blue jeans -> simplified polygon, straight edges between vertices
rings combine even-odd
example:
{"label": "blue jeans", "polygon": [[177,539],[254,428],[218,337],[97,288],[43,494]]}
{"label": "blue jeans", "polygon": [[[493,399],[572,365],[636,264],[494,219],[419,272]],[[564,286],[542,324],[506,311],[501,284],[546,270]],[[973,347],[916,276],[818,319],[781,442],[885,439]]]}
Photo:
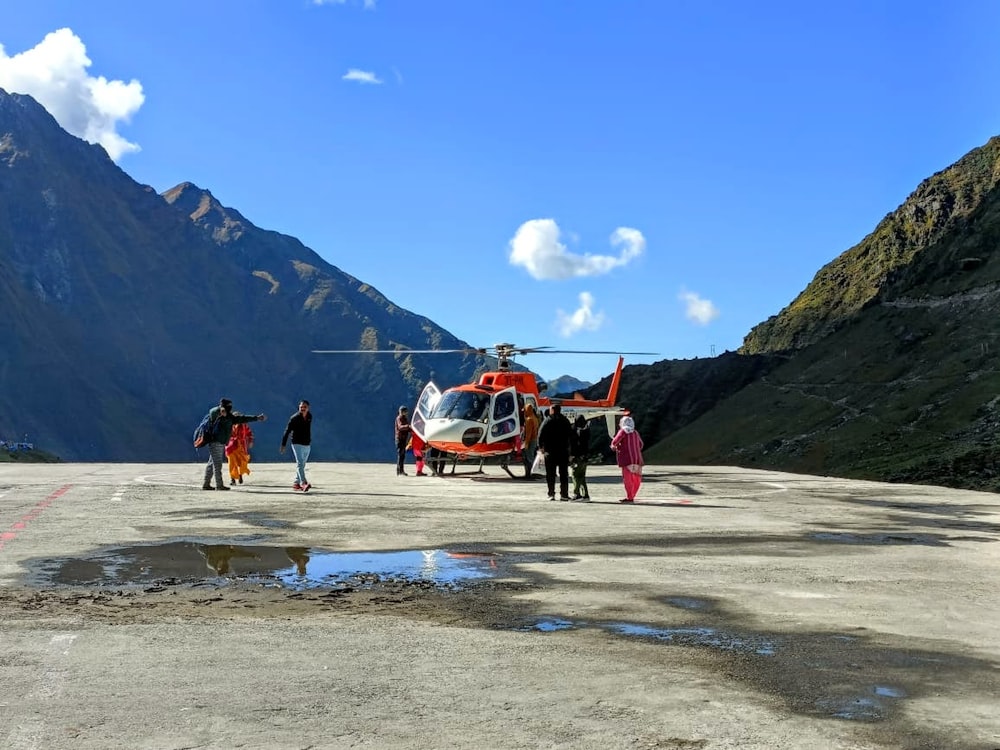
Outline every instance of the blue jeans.
{"label": "blue jeans", "polygon": [[310,452],[311,446],[292,443],[291,449],[296,462],[296,482],[301,485],[307,483],[305,472],[305,468]]}

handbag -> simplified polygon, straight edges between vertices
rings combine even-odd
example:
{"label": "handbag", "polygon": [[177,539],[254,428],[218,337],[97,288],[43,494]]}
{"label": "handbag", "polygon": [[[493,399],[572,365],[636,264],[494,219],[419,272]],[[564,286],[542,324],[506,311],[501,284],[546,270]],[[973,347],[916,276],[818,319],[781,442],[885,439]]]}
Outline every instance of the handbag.
{"label": "handbag", "polygon": [[545,455],[539,450],[536,455],[531,467],[531,475],[536,473],[541,474],[545,473]]}

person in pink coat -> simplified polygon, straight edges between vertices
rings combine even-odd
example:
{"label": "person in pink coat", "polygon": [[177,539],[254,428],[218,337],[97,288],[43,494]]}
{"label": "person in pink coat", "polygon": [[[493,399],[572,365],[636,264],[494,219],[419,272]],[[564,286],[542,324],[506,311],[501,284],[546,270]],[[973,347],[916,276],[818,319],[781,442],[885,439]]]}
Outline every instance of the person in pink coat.
{"label": "person in pink coat", "polygon": [[624,416],[621,421],[619,429],[611,441],[611,447],[616,451],[617,465],[621,468],[626,497],[619,502],[632,503],[642,483],[642,472],[643,460],[642,456],[643,442],[639,434],[636,430],[634,420],[629,416]]}

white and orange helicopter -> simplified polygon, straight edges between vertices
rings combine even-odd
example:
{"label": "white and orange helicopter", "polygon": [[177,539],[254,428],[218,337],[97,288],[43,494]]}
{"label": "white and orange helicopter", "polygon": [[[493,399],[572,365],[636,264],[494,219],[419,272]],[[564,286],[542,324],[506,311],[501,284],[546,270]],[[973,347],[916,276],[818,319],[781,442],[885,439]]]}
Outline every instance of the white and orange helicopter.
{"label": "white and orange helicopter", "polygon": [[[407,349],[375,350],[312,350],[318,354],[477,354],[497,358],[497,370],[482,373],[477,381],[441,390],[432,380],[423,388],[411,416],[412,430],[430,447],[452,461],[452,474],[458,461],[480,460],[480,472],[485,459],[498,457],[500,466],[513,477],[508,466],[510,458],[519,451],[524,407],[530,403],[539,416],[554,403],[560,404],[563,414],[572,421],[580,414],[588,420],[604,416],[609,432],[612,436],[617,428],[616,420],[628,412],[615,404],[617,397],[625,355],[656,356],[651,352],[629,352],[562,350],[545,347],[520,347],[507,343],[500,343],[490,347],[476,348],[415,350]],[[541,395],[547,384],[537,382],[532,371],[515,371],[512,366],[515,356],[537,353],[562,354],[618,354],[619,358],[606,399],[588,400],[577,394],[569,398],[552,398]]]}

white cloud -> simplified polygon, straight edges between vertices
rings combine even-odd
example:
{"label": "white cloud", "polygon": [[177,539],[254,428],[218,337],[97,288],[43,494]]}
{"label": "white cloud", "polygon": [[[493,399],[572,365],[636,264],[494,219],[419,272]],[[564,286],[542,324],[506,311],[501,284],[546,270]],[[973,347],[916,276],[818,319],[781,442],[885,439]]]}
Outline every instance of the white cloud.
{"label": "white cloud", "polygon": [[624,266],[643,253],[646,245],[645,239],[639,230],[623,227],[616,229],[610,237],[611,246],[620,250],[618,256],[585,254],[581,255],[570,253],[560,241],[560,229],[553,219],[535,219],[523,223],[510,241],[509,261],[512,265],[524,267],[533,278],[540,280],[562,280],[571,278],[603,275],[620,266]]}
{"label": "white cloud", "polygon": [[68,27],[49,33],[35,48],[9,57],[0,44],[0,87],[11,93],[28,94],[38,101],[65,130],[89,142],[101,144],[113,160],[118,161],[124,154],[139,151],[139,145],[128,141],[116,132],[118,126],[129,121],[145,101],[141,83],[134,79],[129,82],[89,76],[86,70],[92,65],[83,42]]}
{"label": "white cloud", "polygon": [[701,298],[698,294],[691,292],[684,291],[679,294],[678,298],[685,303],[685,317],[690,320],[700,325],[706,325],[718,317],[720,312],[716,306],[709,300]]}
{"label": "white cloud", "polygon": [[567,314],[562,309],[557,310],[557,325],[561,336],[568,337],[583,330],[590,331],[596,331],[603,325],[605,317],[603,312],[594,312],[594,296],[588,292],[581,292],[578,297],[579,306],[572,314]]}
{"label": "white cloud", "polygon": [[381,84],[384,82],[373,72],[351,68],[342,78],[342,80],[351,81],[355,81],[364,84]]}

